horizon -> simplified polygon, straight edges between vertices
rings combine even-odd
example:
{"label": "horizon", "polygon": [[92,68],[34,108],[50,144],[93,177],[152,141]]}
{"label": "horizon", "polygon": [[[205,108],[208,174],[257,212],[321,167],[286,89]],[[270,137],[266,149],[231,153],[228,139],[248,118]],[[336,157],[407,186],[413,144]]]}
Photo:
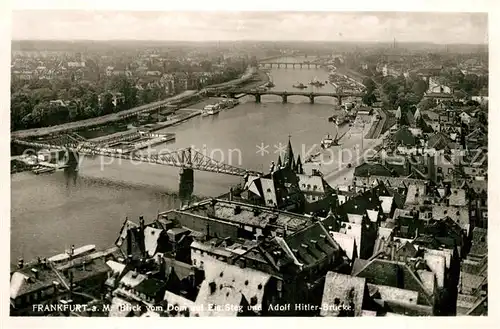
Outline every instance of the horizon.
{"label": "horizon", "polygon": [[428,12],[299,12],[279,11],[275,12],[233,11],[218,11],[213,12],[199,11],[188,12],[182,11],[158,12],[121,11],[45,10],[19,10],[13,12],[11,41],[139,41],[162,42],[261,42],[390,43],[395,39],[399,43],[413,43],[473,45],[488,45],[488,13]]}
{"label": "horizon", "polygon": [[[266,40],[250,39],[242,40],[238,39],[230,40],[219,40],[215,39],[199,40],[178,40],[172,39],[170,40],[166,39],[160,40],[162,39],[11,39],[11,42],[73,42],[71,43],[96,42],[104,43],[107,42],[143,42],[166,43],[238,43],[251,43],[255,42],[264,43],[322,43],[326,44],[331,43],[354,44],[388,44],[392,45],[394,40],[372,41],[337,41],[299,40]],[[402,45],[422,44],[429,45],[448,46],[452,45],[461,46],[459,45],[470,46],[489,46],[489,42],[483,43],[440,43],[428,41],[400,41],[396,40],[397,44]]]}

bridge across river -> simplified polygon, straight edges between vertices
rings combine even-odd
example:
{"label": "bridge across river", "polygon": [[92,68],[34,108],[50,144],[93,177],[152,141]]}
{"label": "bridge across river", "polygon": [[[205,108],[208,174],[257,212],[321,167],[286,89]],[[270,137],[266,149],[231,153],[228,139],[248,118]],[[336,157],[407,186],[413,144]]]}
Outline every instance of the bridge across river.
{"label": "bridge across river", "polygon": [[313,68],[317,69],[325,66],[324,64],[317,62],[260,62],[259,64],[258,62],[259,68],[271,68],[275,67],[280,68],[286,68],[290,67],[295,69],[296,67],[299,68],[305,68],[309,69]]}
{"label": "bridge across river", "polygon": [[188,169],[219,173],[238,176],[253,175],[262,175],[262,173],[248,170],[219,162],[202,153],[190,148],[181,149],[163,154],[149,154],[145,155],[134,152],[124,152],[120,149],[107,147],[87,141],[77,141],[74,137],[67,135],[62,135],[47,142],[41,141],[31,141],[27,140],[13,139],[12,143],[38,149],[61,150],[72,153],[77,159],[79,155],[88,155],[93,156],[100,155],[114,158],[127,159],[131,161],[138,162],[157,164]]}
{"label": "bridge across river", "polygon": [[258,90],[254,89],[250,90],[244,89],[233,89],[235,88],[223,91],[219,90],[212,91],[210,94],[212,96],[220,96],[224,95],[230,98],[236,98],[237,95],[253,95],[257,103],[261,103],[261,97],[264,95],[272,95],[281,96],[283,104],[288,102],[288,96],[301,96],[308,97],[311,104],[314,104],[315,97],[332,97],[337,98],[339,106],[340,104],[341,106],[343,98],[350,97],[360,98],[364,95],[361,93],[331,92],[323,92],[291,91],[263,90]]}

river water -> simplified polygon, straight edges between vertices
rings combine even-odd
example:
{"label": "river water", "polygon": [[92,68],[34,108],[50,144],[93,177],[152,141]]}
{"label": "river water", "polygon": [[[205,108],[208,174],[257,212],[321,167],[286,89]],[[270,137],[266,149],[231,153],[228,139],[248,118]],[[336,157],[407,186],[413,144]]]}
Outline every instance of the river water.
{"label": "river water", "polygon": [[[59,172],[53,174],[36,176],[31,173],[19,173],[11,176],[11,252],[12,262],[20,256],[28,260],[40,256],[49,256],[60,252],[72,245],[95,244],[99,249],[112,246],[125,217],[137,221],[138,216],[143,215],[149,220],[156,216],[157,212],[170,209],[180,204],[177,194],[179,183],[179,169],[151,164],[136,164],[123,160],[100,158],[92,159],[84,158],[77,175]],[[240,99],[242,103],[234,108],[209,117],[196,117],[179,125],[164,129],[163,132],[173,132],[177,135],[174,143],[158,146],[147,152],[162,152],[190,146],[211,157],[239,167],[263,171],[268,171],[270,162],[276,159],[287,143],[289,134],[296,154],[304,154],[317,146],[326,133],[335,134],[335,127],[326,119],[332,115],[336,99],[327,97],[317,97],[314,104],[309,104],[309,98],[300,96],[289,96],[287,104],[281,104],[281,96],[262,96],[262,103],[257,104],[250,95]],[[328,72],[322,69],[275,68],[270,71],[276,90],[293,90],[292,85],[298,82],[307,84],[314,78],[320,81],[328,80]],[[239,177],[196,171],[194,194],[200,196],[216,196],[228,191],[229,186],[242,181]],[[335,91],[332,85],[319,88],[323,91]],[[283,58],[282,62],[299,61],[305,59]],[[346,143],[352,143],[351,137]]]}

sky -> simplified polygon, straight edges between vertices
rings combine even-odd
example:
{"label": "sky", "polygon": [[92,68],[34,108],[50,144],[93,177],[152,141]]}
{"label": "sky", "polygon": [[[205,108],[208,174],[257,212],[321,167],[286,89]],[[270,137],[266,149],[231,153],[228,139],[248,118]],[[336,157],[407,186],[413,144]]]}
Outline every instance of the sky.
{"label": "sky", "polygon": [[223,40],[257,40],[274,41],[285,40],[308,41],[384,42],[391,41],[396,38],[398,42],[431,42],[441,44],[463,43],[468,44],[488,43],[488,16],[484,13],[447,13],[385,12],[226,12],[219,11],[209,12],[162,12],[58,10],[25,10],[12,12],[12,39],[73,40],[179,40],[185,41]]}

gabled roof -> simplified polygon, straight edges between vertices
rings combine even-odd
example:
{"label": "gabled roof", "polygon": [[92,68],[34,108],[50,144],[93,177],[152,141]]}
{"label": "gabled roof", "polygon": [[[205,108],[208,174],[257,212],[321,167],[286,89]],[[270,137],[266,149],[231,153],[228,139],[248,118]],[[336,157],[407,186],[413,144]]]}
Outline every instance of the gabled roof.
{"label": "gabled roof", "polygon": [[335,241],[339,244],[342,250],[346,253],[347,257],[351,260],[353,260],[358,257],[357,251],[357,247],[355,239],[355,237],[347,234],[332,231],[330,233]]}
{"label": "gabled roof", "polygon": [[145,248],[149,256],[154,256],[156,252],[158,245],[158,240],[163,230],[154,228],[148,226],[148,227],[145,228],[144,233]]}
{"label": "gabled roof", "polygon": [[452,142],[450,137],[446,134],[442,132],[437,132],[428,137],[427,145],[429,148],[433,148],[437,150],[442,150],[447,148],[450,142],[451,143]]}
{"label": "gabled roof", "polygon": [[366,280],[363,278],[332,272],[328,272],[325,279],[322,301],[322,305],[339,305],[339,308],[329,307],[321,310],[320,315],[323,316],[339,316],[341,313],[341,306],[344,305],[353,307],[353,316],[360,316],[362,311],[363,303],[366,287]]}
{"label": "gabled roof", "polygon": [[450,206],[459,206],[459,207],[467,205],[466,192],[464,189],[461,189],[451,188],[451,193],[448,198]]}
{"label": "gabled roof", "polygon": [[488,245],[487,243],[488,233],[486,229],[475,227],[472,232],[472,240],[470,252],[469,254],[471,255],[480,256],[486,256],[488,253]]}
{"label": "gabled roof", "polygon": [[425,300],[428,305],[432,305],[431,297],[422,282],[413,270],[411,270],[407,264],[398,262],[374,258],[366,264],[363,268],[359,269],[353,270],[352,275],[366,278],[367,283],[379,285],[384,285],[398,288],[411,290],[419,292],[419,295],[422,295],[422,299]]}
{"label": "gabled roof", "polygon": [[[206,263],[205,268],[205,277],[196,300],[196,305],[205,305],[204,309],[207,310],[207,304],[228,305],[233,305],[237,306],[248,302],[253,306],[262,304],[265,288],[271,277],[269,274],[249,268],[243,268],[218,261],[211,261]],[[208,313],[213,316],[216,315],[220,316],[229,315],[233,316],[237,313]],[[203,316],[202,311],[199,315]]]}
{"label": "gabled roof", "polygon": [[416,140],[412,133],[410,132],[408,128],[404,127],[401,127],[392,137],[392,139],[396,142],[397,142],[406,146],[415,146],[416,144]]}
{"label": "gabled roof", "polygon": [[361,254],[361,248],[362,226],[361,224],[347,223],[343,222],[340,231],[340,233],[346,234],[353,237],[355,239],[356,243],[357,251],[357,255],[360,256]]}
{"label": "gabled roof", "polygon": [[293,234],[286,237],[285,241],[297,259],[306,267],[314,266],[322,262],[326,259],[331,259],[335,252],[341,249],[341,247],[330,235],[321,222],[316,222],[310,226]]}

